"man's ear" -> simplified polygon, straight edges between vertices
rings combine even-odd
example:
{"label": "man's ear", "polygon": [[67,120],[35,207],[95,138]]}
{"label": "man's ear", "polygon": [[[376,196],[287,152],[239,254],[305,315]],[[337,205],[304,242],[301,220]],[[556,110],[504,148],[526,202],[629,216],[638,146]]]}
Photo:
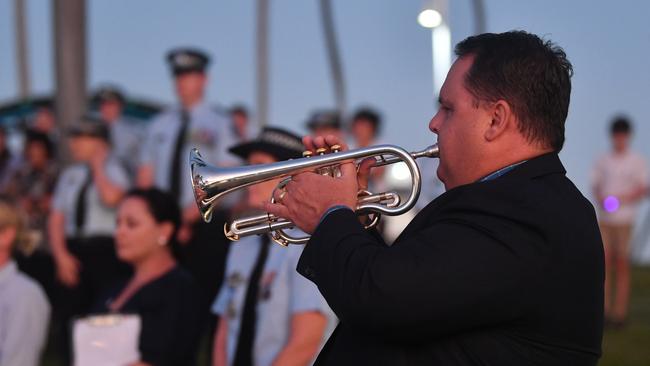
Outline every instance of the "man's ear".
{"label": "man's ear", "polygon": [[507,129],[511,127],[514,122],[514,116],[510,106],[505,100],[498,100],[489,107],[490,108],[491,120],[485,132],[484,136],[487,141],[493,141],[503,134]]}

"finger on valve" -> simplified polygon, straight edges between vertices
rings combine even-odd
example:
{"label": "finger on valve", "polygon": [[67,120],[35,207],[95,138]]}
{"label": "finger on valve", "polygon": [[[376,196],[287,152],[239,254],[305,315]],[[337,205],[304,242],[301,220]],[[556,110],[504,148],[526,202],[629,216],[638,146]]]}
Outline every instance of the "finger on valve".
{"label": "finger on valve", "polygon": [[348,149],[348,147],[344,140],[336,136],[332,135],[327,135],[324,139],[326,144],[331,150],[335,150],[334,148],[336,146],[340,147],[336,150],[343,151],[349,150]]}

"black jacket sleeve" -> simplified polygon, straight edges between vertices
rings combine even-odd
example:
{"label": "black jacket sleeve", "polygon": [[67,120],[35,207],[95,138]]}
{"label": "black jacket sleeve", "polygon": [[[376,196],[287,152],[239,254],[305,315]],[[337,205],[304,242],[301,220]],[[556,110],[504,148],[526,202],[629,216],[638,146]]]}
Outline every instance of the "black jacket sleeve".
{"label": "black jacket sleeve", "polygon": [[394,340],[412,341],[420,338],[449,335],[466,329],[487,326],[508,320],[516,320],[534,300],[535,275],[543,264],[534,246],[510,244],[495,237],[481,227],[461,219],[451,219],[435,223],[399,241],[390,247],[381,244],[358,223],[356,216],[351,210],[338,210],[328,215],[319,226],[304,250],[297,270],[315,283],[343,324]]}

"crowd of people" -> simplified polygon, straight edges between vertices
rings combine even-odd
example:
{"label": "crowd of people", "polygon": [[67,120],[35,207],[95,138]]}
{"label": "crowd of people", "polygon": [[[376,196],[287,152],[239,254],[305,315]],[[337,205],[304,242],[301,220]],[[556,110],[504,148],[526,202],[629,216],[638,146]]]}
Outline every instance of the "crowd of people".
{"label": "crowd of people", "polygon": [[[1,319],[11,319],[0,331],[0,365],[36,365],[50,335],[50,347],[63,364],[100,357],[117,357],[109,346],[103,355],[78,339],[83,325],[96,324],[100,315],[137,314],[139,321],[138,358],[125,361],[130,365],[196,365],[199,345],[207,340],[212,365],[309,365],[336,323],[336,319],[315,286],[295,271],[302,247],[283,248],[270,243],[266,236],[246,238],[234,246],[223,235],[223,224],[236,216],[262,210],[261,203],[270,199],[277,180],[253,186],[242,196],[226,200],[217,207],[209,224],[201,220],[191,187],[188,160],[190,149],[198,148],[204,160],[217,166],[267,163],[303,156],[301,137],[281,127],[266,127],[253,136],[248,108],[238,104],[225,113],[212,107],[204,100],[210,57],[200,50],[181,48],[170,51],[166,57],[174,82],[178,102],[144,123],[132,121],[124,112],[127,99],[122,89],[108,84],[94,91],[86,113],[67,130],[58,129],[52,102],[44,99],[34,101],[35,110],[23,133],[22,155],[9,151],[6,130],[0,130],[0,222],[2,229],[0,279],[11,283],[0,287],[0,296],[10,312],[0,314]],[[314,134],[354,135],[359,147],[374,144],[382,118],[373,109],[361,108],[349,120],[332,110],[315,111],[305,125]],[[66,152],[70,158],[67,164],[61,163]],[[119,328],[106,329],[106,337]]]}
{"label": "crowd of people", "polygon": [[[129,366],[196,365],[200,343],[207,340],[211,365],[310,365],[339,321],[330,307],[346,317],[328,358],[335,360],[360,341],[367,352],[381,342],[353,329],[367,319],[367,329],[374,329],[372,314],[361,314],[349,300],[358,299],[361,303],[382,294],[381,289],[367,289],[368,299],[350,291],[345,299],[340,292],[369,282],[342,285],[317,279],[313,269],[329,272],[325,260],[347,266],[315,244],[301,260],[302,246],[279,247],[266,236],[247,237],[232,246],[223,233],[225,223],[238,216],[266,210],[279,178],[249,187],[245,195],[224,199],[216,208],[209,223],[202,220],[192,190],[188,160],[191,148],[198,148],[203,158],[212,165],[266,164],[301,157],[305,148],[301,137],[281,127],[265,127],[252,136],[248,110],[239,104],[223,114],[206,103],[205,93],[210,57],[200,50],[183,48],[171,50],[166,56],[179,100],[145,125],[133,123],[123,114],[126,98],[119,88],[108,86],[95,91],[89,110],[67,131],[58,130],[52,106],[41,100],[24,134],[23,155],[12,154],[7,146],[6,133],[0,129],[0,292],[0,365],[37,365],[50,333],[53,347],[63,364],[110,354]],[[626,320],[629,291],[628,245],[638,202],[648,194],[649,181],[645,159],[629,151],[632,124],[622,116],[611,123],[612,152],[599,159],[594,169],[593,193],[599,215],[607,268],[604,305],[607,324],[620,328]],[[332,141],[343,142],[350,136],[350,148],[375,145],[382,125],[379,112],[364,107],[348,118],[330,110],[315,111],[305,123],[312,136],[329,136],[327,140],[306,140],[314,148]],[[119,315],[136,315],[138,332],[135,356],[111,344],[102,351],[77,340],[83,324],[105,329],[106,340],[121,331]],[[316,241],[346,241],[335,234],[337,222],[360,238],[345,208],[338,207],[319,222],[332,230],[317,234]],[[454,236],[491,243],[505,238],[482,238],[476,230],[454,231]],[[463,51],[447,82],[451,85],[467,66]],[[382,191],[384,170],[372,170],[369,186]],[[545,155],[547,160],[531,159],[535,166],[562,170],[560,163]],[[431,121],[431,130],[441,135],[448,127],[439,115]],[[461,307],[448,314],[459,323],[470,321]],[[438,331],[457,326],[436,315]],[[484,176],[485,181],[495,179],[520,165],[512,164],[495,176]],[[507,252],[493,260],[514,265]],[[562,186],[567,195],[575,194],[569,183],[550,182]],[[469,42],[467,52],[472,55],[484,51]],[[403,346],[386,341],[391,345],[370,358]],[[530,234],[513,226],[512,238]],[[588,212],[584,202],[576,202],[575,212]],[[64,166],[59,164],[64,150],[71,161]],[[357,266],[349,269],[351,275],[365,276]],[[503,290],[506,297],[522,289],[515,287]],[[400,314],[409,325],[414,315],[406,312]],[[432,261],[444,267],[450,264],[441,257]],[[565,238],[560,231],[544,227],[558,238]],[[447,99],[441,99],[442,113],[450,107]],[[460,285],[475,287],[479,277]],[[508,309],[498,310],[492,312],[508,318]],[[585,231],[583,240],[594,241],[590,231]],[[549,64],[564,73],[571,73],[561,65]],[[445,96],[453,95],[453,86],[447,86]],[[516,130],[502,130],[519,139]],[[378,271],[366,276],[391,276]],[[464,147],[447,145],[447,152]],[[492,273],[502,282],[507,279],[499,273]],[[385,329],[400,328],[391,322]],[[330,292],[327,302],[321,292]]]}

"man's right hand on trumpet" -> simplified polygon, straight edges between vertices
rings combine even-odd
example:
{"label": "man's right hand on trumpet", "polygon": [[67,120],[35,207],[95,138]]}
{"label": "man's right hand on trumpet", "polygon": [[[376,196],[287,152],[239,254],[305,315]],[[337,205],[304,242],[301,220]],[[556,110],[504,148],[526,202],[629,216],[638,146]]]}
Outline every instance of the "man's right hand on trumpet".
{"label": "man's right hand on trumpet", "polygon": [[[288,219],[306,233],[311,234],[328,210],[335,208],[347,208],[354,211],[356,209],[359,190],[367,189],[369,173],[374,162],[374,158],[367,158],[357,167],[354,161],[349,161],[339,164],[340,176],[336,177],[325,176],[314,172],[304,172],[293,176],[283,189],[277,190],[274,197],[276,203],[266,203],[265,210],[277,216]],[[315,137],[307,136],[302,139],[306,150],[314,152],[322,148],[331,153],[333,147],[339,146],[341,152],[348,149],[344,141],[332,134],[324,137],[320,136]]]}

